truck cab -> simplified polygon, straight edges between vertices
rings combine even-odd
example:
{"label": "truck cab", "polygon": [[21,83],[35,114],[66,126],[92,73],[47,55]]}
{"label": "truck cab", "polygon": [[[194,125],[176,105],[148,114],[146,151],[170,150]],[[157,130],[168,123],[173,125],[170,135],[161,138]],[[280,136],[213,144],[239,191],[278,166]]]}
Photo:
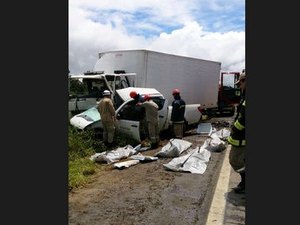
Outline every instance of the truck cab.
{"label": "truck cab", "polygon": [[235,106],[240,100],[240,90],[236,85],[235,83],[238,79],[241,73],[237,72],[221,72],[221,73],[218,96],[218,110],[220,114],[227,113],[231,116],[233,116],[235,112]]}
{"label": "truck cab", "polygon": [[236,110],[236,104],[238,104],[241,98],[241,92],[239,87],[235,84],[238,79],[239,79],[240,73],[238,72],[226,72],[222,71],[220,75],[218,92],[218,96],[217,107],[205,109],[202,109],[203,116],[204,115],[209,117],[207,118],[218,116],[232,116],[235,114]]}
{"label": "truck cab", "polygon": [[112,94],[113,101],[115,97],[116,90],[128,87],[132,87],[135,86],[136,78],[136,73],[126,73],[123,71],[113,71],[116,73],[104,73],[104,71],[92,72],[88,71],[82,75],[69,75],[69,111],[72,115],[77,114],[97,105],[98,101],[103,97],[101,93],[105,90],[109,90]]}

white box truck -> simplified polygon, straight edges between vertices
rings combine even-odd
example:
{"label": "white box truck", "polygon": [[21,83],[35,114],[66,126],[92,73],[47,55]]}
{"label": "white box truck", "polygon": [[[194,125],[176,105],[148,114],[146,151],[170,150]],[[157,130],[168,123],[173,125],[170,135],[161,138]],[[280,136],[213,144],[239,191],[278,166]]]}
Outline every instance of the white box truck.
{"label": "white box truck", "polygon": [[103,71],[106,73],[113,73],[116,71],[123,71],[127,73],[136,73],[136,83],[132,86],[147,88],[156,88],[170,103],[173,101],[172,90],[177,87],[181,92],[182,99],[185,100],[186,104],[200,104],[203,109],[218,107],[218,88],[221,69],[221,63],[213,61],[181,56],[146,50],[120,50],[118,51],[99,52],[99,57],[93,69],[95,71]]}

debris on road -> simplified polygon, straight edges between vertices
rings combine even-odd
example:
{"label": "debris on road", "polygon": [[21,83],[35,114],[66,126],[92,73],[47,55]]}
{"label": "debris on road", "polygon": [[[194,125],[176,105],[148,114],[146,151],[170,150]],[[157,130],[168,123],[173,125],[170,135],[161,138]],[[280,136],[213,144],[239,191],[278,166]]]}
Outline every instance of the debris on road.
{"label": "debris on road", "polygon": [[199,123],[196,130],[197,134],[206,135],[210,135],[212,133],[213,129],[212,125],[210,124],[212,123]]}
{"label": "debris on road", "polygon": [[126,145],[125,147],[118,147],[117,149],[110,151],[106,152],[106,151],[101,153],[97,153],[91,156],[90,158],[92,161],[101,162],[106,162],[109,164],[116,162],[120,160],[128,157],[137,153],[135,149],[130,145]]}
{"label": "debris on road", "polygon": [[161,150],[154,155],[156,156],[166,158],[172,158],[177,157],[183,152],[192,146],[192,143],[181,139],[170,139],[170,141],[164,146],[163,146]]}
{"label": "debris on road", "polygon": [[118,163],[114,163],[113,166],[115,168],[122,169],[127,168],[129,167],[137,164],[140,163],[140,160],[130,160],[126,161]]}
{"label": "debris on road", "polygon": [[203,174],[207,168],[207,164],[206,164],[209,160],[211,153],[207,150],[204,148],[200,148],[199,146],[192,150],[190,154],[187,154],[173,159],[168,163],[162,165],[168,170],[169,170],[181,172],[189,172],[199,174]]}
{"label": "debris on road", "polygon": [[141,153],[137,153],[139,154],[128,157],[132,159],[139,160],[141,162],[148,162],[158,160],[158,157],[148,156],[142,155]]}

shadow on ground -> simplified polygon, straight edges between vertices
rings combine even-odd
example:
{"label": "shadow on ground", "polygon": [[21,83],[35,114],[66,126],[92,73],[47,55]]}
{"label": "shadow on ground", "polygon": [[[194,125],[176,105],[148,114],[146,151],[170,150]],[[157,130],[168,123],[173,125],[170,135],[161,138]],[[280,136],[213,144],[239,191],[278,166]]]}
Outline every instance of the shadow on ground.
{"label": "shadow on ground", "polygon": [[228,202],[235,206],[245,206],[246,200],[246,195],[244,194],[239,194],[235,193],[232,189],[232,191],[225,193],[225,195],[227,202]]}

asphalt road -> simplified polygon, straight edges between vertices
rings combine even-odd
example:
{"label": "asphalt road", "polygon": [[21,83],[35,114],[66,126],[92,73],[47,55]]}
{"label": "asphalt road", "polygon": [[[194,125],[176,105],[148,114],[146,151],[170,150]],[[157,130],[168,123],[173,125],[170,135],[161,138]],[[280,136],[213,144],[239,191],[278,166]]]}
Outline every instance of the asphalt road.
{"label": "asphalt road", "polygon": [[[95,224],[108,225],[138,225],[142,224],[153,225],[181,225],[185,224],[190,225],[195,225],[224,224],[228,225],[239,224],[245,224],[245,198],[232,192],[231,188],[239,182],[239,177],[231,169],[226,160],[228,156],[229,148],[221,152],[212,152],[206,170],[203,174],[196,174],[168,171],[161,166],[171,160],[163,158],[153,162],[147,163],[141,163],[131,167],[121,170],[113,168],[109,165],[105,166],[105,169],[96,174],[92,182],[83,188],[75,190],[69,193],[69,225],[91,225]],[[207,137],[197,134],[195,129],[188,132],[183,139],[191,142],[193,147],[202,145]],[[232,118],[215,118],[206,122],[211,122],[220,129],[232,121]],[[162,148],[160,148],[144,152],[143,154],[152,156]],[[164,140],[165,145],[169,140]]]}

